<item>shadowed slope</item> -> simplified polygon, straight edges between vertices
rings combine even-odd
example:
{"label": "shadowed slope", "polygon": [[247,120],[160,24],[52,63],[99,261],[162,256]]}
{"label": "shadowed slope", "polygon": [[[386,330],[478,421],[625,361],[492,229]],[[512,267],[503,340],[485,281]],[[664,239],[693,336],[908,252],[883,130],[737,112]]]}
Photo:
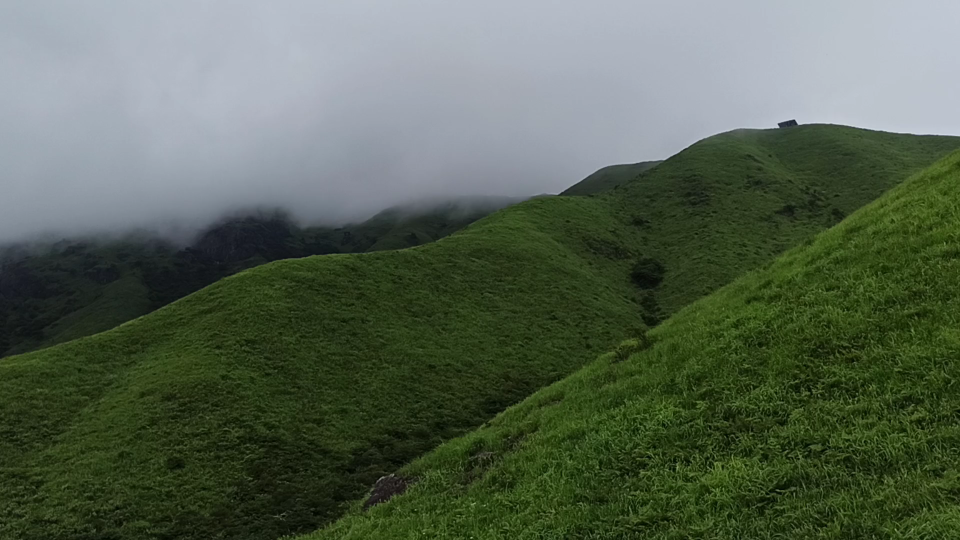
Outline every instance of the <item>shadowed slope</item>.
{"label": "shadowed slope", "polygon": [[362,514],[356,513],[309,539],[472,538],[726,538],[955,538],[960,520],[960,432],[957,428],[960,332],[960,152],[943,161],[802,248],[795,249],[764,270],[748,276],[684,310],[649,334],[654,344],[619,363],[615,355],[605,355],[576,375],[541,391],[471,435],[442,446],[401,472],[420,479],[407,494]]}

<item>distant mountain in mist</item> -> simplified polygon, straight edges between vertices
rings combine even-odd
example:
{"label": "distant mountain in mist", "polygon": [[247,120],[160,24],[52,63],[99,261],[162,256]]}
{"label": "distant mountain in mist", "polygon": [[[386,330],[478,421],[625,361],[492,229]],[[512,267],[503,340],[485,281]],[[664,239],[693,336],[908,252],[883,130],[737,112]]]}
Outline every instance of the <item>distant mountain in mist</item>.
{"label": "distant mountain in mist", "polygon": [[21,353],[104,331],[154,310],[232,274],[271,261],[317,255],[401,249],[438,240],[495,211],[523,199],[504,197],[464,197],[421,201],[391,207],[363,222],[337,227],[303,227],[281,210],[257,211],[225,218],[201,231],[185,247],[151,234],[134,234],[109,240],[71,239],[30,244],[14,244],[0,247],[0,356]]}

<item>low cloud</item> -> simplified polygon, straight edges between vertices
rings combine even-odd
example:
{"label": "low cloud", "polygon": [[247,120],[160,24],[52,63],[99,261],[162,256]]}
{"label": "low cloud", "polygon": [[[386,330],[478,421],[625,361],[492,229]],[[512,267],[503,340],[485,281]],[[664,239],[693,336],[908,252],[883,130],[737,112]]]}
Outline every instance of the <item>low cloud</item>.
{"label": "low cloud", "polygon": [[427,197],[466,195],[526,196],[561,190],[603,165],[667,157],[703,136],[738,127],[768,127],[783,119],[844,123],[897,131],[960,133],[960,112],[953,101],[960,81],[954,56],[960,6],[953,2],[814,1],[801,3],[682,1],[678,2],[574,1],[477,2],[360,0],[347,2],[223,0],[111,1],[37,1],[0,4],[0,241],[50,231],[62,234],[114,231],[149,224],[204,223],[234,208],[280,206],[309,221],[334,222],[361,218],[389,205]]}

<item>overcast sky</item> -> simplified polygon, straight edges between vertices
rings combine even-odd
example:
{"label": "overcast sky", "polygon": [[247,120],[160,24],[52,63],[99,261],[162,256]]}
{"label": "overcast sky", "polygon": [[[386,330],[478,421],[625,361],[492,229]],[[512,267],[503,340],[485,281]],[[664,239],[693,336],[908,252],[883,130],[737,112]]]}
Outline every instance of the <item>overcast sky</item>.
{"label": "overcast sky", "polygon": [[787,118],[909,132],[960,134],[959,2],[858,0],[751,1],[455,0],[154,0],[4,0],[0,2],[0,240],[45,231],[84,232],[115,229],[166,220],[202,221],[239,206],[280,205],[306,218],[335,221],[358,217],[416,197],[468,194],[517,196],[560,191],[602,165],[667,157],[705,136],[740,127],[768,127]]}

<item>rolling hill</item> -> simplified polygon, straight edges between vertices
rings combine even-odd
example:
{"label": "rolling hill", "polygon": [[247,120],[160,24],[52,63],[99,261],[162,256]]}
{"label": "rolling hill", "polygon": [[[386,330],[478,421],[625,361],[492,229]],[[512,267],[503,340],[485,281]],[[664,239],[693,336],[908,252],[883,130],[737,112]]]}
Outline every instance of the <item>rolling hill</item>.
{"label": "rolling hill", "polygon": [[642,339],[630,342],[566,379],[540,391],[470,435],[446,444],[401,471],[399,478],[415,482],[406,494],[364,512],[358,506],[350,516],[306,540],[420,538],[530,539],[557,538],[957,538],[960,521],[960,434],[958,429],[960,349],[960,151],[947,158],[803,246],[683,310]]}
{"label": "rolling hill", "polygon": [[622,164],[605,167],[590,175],[580,182],[562,192],[561,195],[580,196],[594,195],[609,190],[633,180],[643,173],[659,165],[663,161],[650,161],[631,164]]}
{"label": "rolling hill", "polygon": [[662,263],[666,270],[663,282],[656,290],[656,299],[666,316],[713,291],[830,226],[958,147],[956,137],[909,136],[837,126],[811,125],[784,130],[739,130],[708,138],[683,151],[643,175],[638,180],[614,189],[605,198],[617,214],[625,217],[636,232],[644,253]]}
{"label": "rolling hill", "polygon": [[187,246],[178,246],[153,234],[143,233],[110,240],[78,239],[42,244],[0,246],[0,357],[25,352],[101,332],[156,309],[227,276],[270,261],[333,253],[352,253],[404,248],[435,241],[501,208],[521,200],[503,197],[464,197],[459,199],[430,201],[388,209],[365,221],[336,228],[299,226],[281,211],[262,211],[225,218],[200,232]]}
{"label": "rolling hill", "polygon": [[808,239],[960,145],[960,139],[887,134],[834,126],[805,126],[794,130],[730,132],[701,141],[635,180],[596,197],[542,197],[501,210],[436,243],[397,251],[330,255],[270,263],[235,274],[163,308],[104,333],[0,361],[0,536],[25,539],[268,538],[312,530],[338,517],[378,479],[445,441],[474,429],[511,404],[581,368],[624,337],[644,335],[645,328]]}

